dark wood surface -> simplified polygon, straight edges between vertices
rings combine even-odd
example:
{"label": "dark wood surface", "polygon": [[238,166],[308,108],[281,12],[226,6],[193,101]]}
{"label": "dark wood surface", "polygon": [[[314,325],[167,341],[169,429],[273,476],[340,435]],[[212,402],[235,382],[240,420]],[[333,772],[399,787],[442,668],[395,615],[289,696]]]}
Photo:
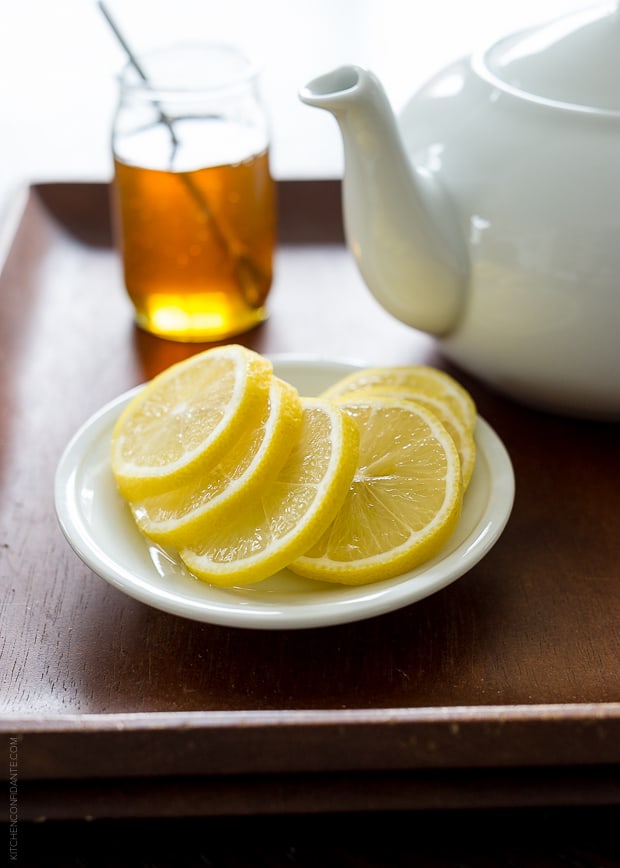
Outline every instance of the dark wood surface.
{"label": "dark wood surface", "polygon": [[548,809],[535,810],[410,812],[297,816],[201,818],[160,820],[104,821],[23,824],[18,837],[19,865],[44,868],[232,868],[616,868],[620,865],[619,808]]}
{"label": "dark wood surface", "polygon": [[330,182],[281,183],[281,239],[269,321],[239,340],[264,353],[290,352],[360,360],[370,364],[431,362],[452,371],[471,391],[482,414],[505,442],[516,472],[514,512],[501,539],[483,561],[452,586],[414,606],[361,623],[306,631],[247,631],[196,623],[156,611],[119,593],[85,567],[64,541],[53,512],[53,476],[61,452],[76,428],[105,402],[203,346],[164,342],[135,329],[110,240],[106,185],[56,184],[34,186],[16,207],[14,227],[0,279],[1,319],[0,515],[1,731],[5,740],[18,736],[23,818],[166,816],[257,812],[438,808],[620,803],[620,442],[618,426],[558,418],[524,408],[496,394],[444,361],[431,340],[394,321],[371,299],[342,243],[338,184]]}

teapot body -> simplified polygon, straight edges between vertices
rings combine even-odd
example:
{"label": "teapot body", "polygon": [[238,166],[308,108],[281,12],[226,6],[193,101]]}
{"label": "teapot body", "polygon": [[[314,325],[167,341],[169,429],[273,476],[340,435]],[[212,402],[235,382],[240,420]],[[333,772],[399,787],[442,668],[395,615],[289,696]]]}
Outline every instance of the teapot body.
{"label": "teapot body", "polygon": [[493,82],[476,67],[481,59],[467,58],[452,65],[426,84],[406,105],[398,121],[405,150],[414,165],[433,175],[449,196],[470,253],[468,285],[458,323],[441,340],[443,352],[454,361],[497,388],[529,404],[564,413],[595,418],[620,418],[620,112],[591,110],[575,105],[530,97]]}

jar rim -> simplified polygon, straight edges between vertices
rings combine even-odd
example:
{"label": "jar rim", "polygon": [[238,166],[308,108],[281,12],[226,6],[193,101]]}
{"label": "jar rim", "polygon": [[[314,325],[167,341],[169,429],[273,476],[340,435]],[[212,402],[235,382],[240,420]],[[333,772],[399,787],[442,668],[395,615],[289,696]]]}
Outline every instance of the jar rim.
{"label": "jar rim", "polygon": [[252,87],[260,73],[257,64],[236,46],[228,43],[202,42],[187,42],[167,45],[152,49],[137,56],[142,76],[131,61],[126,62],[118,77],[122,90],[147,99],[173,97],[177,99],[193,99],[205,97],[225,96]]}

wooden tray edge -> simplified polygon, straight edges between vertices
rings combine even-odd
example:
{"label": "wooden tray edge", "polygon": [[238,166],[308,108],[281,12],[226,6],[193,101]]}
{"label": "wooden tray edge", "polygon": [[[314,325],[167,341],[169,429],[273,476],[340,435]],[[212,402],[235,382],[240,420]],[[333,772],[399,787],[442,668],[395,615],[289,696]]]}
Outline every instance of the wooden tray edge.
{"label": "wooden tray edge", "polygon": [[[0,270],[3,262],[2,254],[7,254],[18,227],[29,196],[35,197],[50,215],[76,238],[91,246],[110,246],[113,238],[113,224],[110,212],[111,196],[111,184],[104,181],[47,181],[34,183],[21,189],[15,194],[5,217],[0,222]],[[289,179],[276,181],[278,209],[278,239],[283,244],[297,244],[344,243],[340,181],[329,179]],[[297,206],[301,200],[303,208]]]}
{"label": "wooden tray edge", "polygon": [[620,703],[546,706],[509,706],[444,709],[394,709],[359,711],[206,712],[112,715],[3,716],[0,720],[0,736],[20,753],[20,776],[26,779],[208,775],[436,770],[620,764]]}

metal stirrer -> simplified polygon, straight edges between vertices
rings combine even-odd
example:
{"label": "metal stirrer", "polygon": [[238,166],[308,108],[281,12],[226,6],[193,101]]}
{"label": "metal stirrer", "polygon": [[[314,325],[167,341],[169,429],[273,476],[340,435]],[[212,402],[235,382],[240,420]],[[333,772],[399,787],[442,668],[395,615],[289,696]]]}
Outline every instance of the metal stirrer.
{"label": "metal stirrer", "polygon": [[[187,172],[179,172],[178,176],[209,223],[215,240],[231,261],[237,276],[239,285],[245,300],[252,307],[259,307],[262,303],[260,289],[264,283],[264,277],[251,260],[238,250],[239,245],[235,238],[228,238],[216,219],[204,195]],[[149,79],[137,58],[102,0],[97,0],[99,8],[124,51],[130,63],[144,83],[150,87]],[[173,121],[161,108],[156,102],[160,118],[169,130],[173,146],[172,157],[179,142],[174,130]]]}

